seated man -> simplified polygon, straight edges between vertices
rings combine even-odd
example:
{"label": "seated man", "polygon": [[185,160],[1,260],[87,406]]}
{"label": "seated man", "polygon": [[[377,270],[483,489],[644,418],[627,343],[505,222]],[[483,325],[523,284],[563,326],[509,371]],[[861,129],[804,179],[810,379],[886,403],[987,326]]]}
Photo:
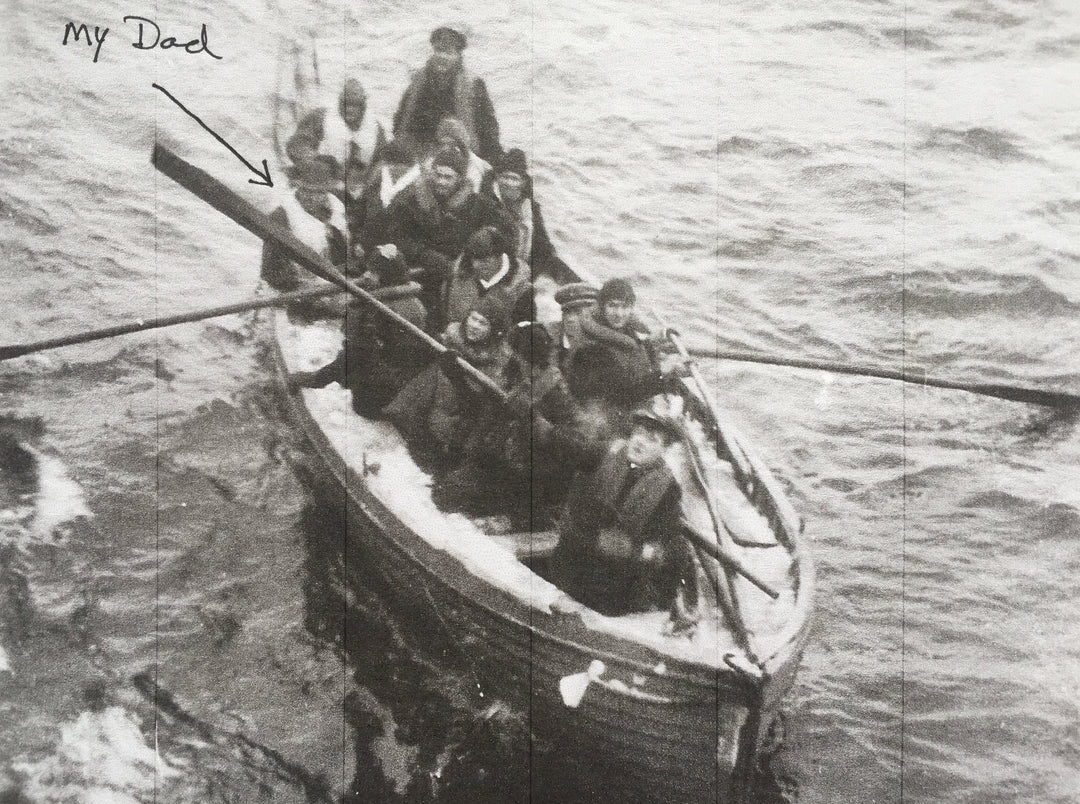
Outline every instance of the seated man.
{"label": "seated man", "polygon": [[546,229],[539,204],[533,194],[532,181],[527,171],[526,157],[522,150],[513,147],[494,163],[495,179],[486,184],[484,190],[495,198],[515,227],[514,254],[522,264],[528,266],[532,279],[545,274],[558,281],[563,281],[572,275],[569,268],[557,255]]}
{"label": "seated man", "polygon": [[631,284],[623,279],[613,279],[604,283],[598,294],[598,305],[592,314],[581,319],[580,332],[582,342],[573,352],[598,352],[611,360],[618,372],[617,381],[611,386],[609,398],[612,402],[631,408],[644,398],[659,392],[662,388],[660,372],[656,355],[648,334],[635,326],[634,314],[635,294]]}
{"label": "seated man", "polygon": [[[284,197],[281,204],[270,216],[271,221],[285,227],[299,240],[337,266],[346,266],[348,257],[347,227],[343,203],[332,194],[334,183],[333,171],[325,161],[317,160],[298,171],[294,181],[295,189],[293,193]],[[323,284],[323,280],[317,279],[305,269],[294,264],[287,254],[269,240],[263,246],[261,277],[275,289],[281,291],[293,291],[306,284]]]}
{"label": "seated man", "polygon": [[696,605],[696,571],[693,550],[680,533],[681,489],[664,459],[666,449],[676,437],[676,424],[664,407],[663,397],[657,397],[652,406],[634,411],[629,438],[615,441],[599,461],[585,462],[575,478],[559,524],[559,541],[552,558],[553,581],[569,594],[602,613],[617,615],[631,612],[670,608],[675,616],[685,616],[686,606]]}
{"label": "seated man", "polygon": [[476,154],[489,163],[502,152],[496,115],[484,81],[471,75],[463,66],[462,52],[467,44],[466,37],[458,30],[444,26],[433,31],[430,38],[433,52],[424,68],[414,75],[400,102],[393,121],[393,135],[419,160],[425,157],[435,142],[438,124],[446,117],[456,118],[463,123]]}
{"label": "seated man", "polygon": [[377,245],[390,242],[388,211],[393,200],[405,189],[421,178],[421,167],[396,143],[390,142],[379,151],[379,156],[364,185],[359,201],[348,208],[350,234],[355,252],[363,253]]}
{"label": "seated man", "polygon": [[[426,365],[429,353],[415,338],[401,330],[398,325],[363,302],[353,299],[346,311],[343,348],[332,362],[315,371],[294,373],[289,379],[292,387],[322,387],[337,381],[351,391],[354,411],[372,417]],[[373,249],[366,259],[366,271],[358,280],[358,284],[369,289],[391,310],[422,330],[426,324],[426,312],[417,297],[419,284],[409,283],[405,263],[391,243]]]}
{"label": "seated man", "polygon": [[554,293],[554,301],[560,306],[561,320],[551,326],[551,334],[556,347],[557,362],[565,373],[569,372],[570,356],[585,340],[581,333],[581,322],[592,314],[597,305],[598,288],[584,282],[574,282],[562,286]]}
{"label": "seated man", "polygon": [[553,364],[552,343],[546,330],[539,324],[524,322],[511,329],[508,341],[512,354],[507,373],[509,411],[496,411],[478,422],[464,448],[462,463],[433,486],[433,499],[444,510],[462,510],[477,516],[504,511],[509,513],[516,526],[525,529],[552,520],[552,510],[561,500],[570,477],[558,454],[534,443],[528,423],[528,414],[534,412],[557,427],[566,424],[574,415],[575,405],[559,369]]}
{"label": "seated man", "polygon": [[506,342],[507,326],[505,312],[494,299],[479,299],[462,323],[451,324],[443,334],[442,339],[448,351],[442,360],[430,364],[400,391],[382,411],[405,438],[424,452],[445,462],[459,460],[462,448],[480,414],[473,407],[486,401],[470,388],[468,380],[463,378],[454,358],[461,357],[486,374],[499,385],[505,386],[505,371],[510,356]]}
{"label": "seated man", "polygon": [[377,153],[387,140],[383,126],[367,113],[367,96],[359,81],[351,78],[345,81],[336,109],[325,107],[314,110],[302,118],[295,132],[285,145],[286,153],[296,166],[302,168],[320,156],[331,165],[338,188],[345,198],[354,200],[359,197],[364,173],[370,168]]}
{"label": "seated man", "polygon": [[477,299],[491,295],[496,297],[504,308],[510,312],[512,325],[529,318],[527,305],[518,306],[529,287],[529,277],[513,255],[509,254],[503,232],[493,226],[484,226],[471,234],[465,244],[462,255],[453,265],[445,293],[445,317],[449,323],[462,321]]}
{"label": "seated man", "polygon": [[467,162],[465,154],[455,146],[445,146],[436,153],[430,170],[424,171],[420,179],[405,189],[394,199],[389,210],[387,231],[390,242],[395,243],[404,255],[410,266],[424,271],[419,281],[423,289],[421,297],[432,319],[429,323],[436,332],[445,325],[441,308],[442,289],[454,261],[461,253],[470,234],[486,225],[495,225],[504,231],[507,227],[498,210],[471,190],[464,178]]}
{"label": "seated man", "polygon": [[[463,123],[455,118],[447,117],[440,122],[437,128],[435,146],[436,150],[446,145],[455,145],[467,154],[466,179],[473,191],[479,193],[484,185],[488,182],[493,169],[488,162],[476,155],[473,149],[474,145]],[[425,166],[430,166],[431,157],[425,162]]]}

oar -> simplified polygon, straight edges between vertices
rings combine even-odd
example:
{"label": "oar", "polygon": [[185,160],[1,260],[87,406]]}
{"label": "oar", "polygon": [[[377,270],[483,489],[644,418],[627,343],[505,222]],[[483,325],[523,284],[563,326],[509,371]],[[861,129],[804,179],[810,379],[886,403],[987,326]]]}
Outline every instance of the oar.
{"label": "oar", "polygon": [[[342,292],[338,287],[329,287],[312,290],[299,291],[181,314],[138,320],[130,323],[61,336],[24,344],[0,346],[0,361],[55,348],[100,340],[131,333],[160,328],[227,315],[271,307],[285,306],[293,303],[312,300]],[[420,288],[415,282],[405,285],[382,288],[373,291],[373,295],[383,299],[394,298],[415,293]]]}
{"label": "oar", "polygon": [[[326,259],[301,242],[285,228],[271,221],[269,217],[213,177],[183,160],[158,142],[153,149],[152,161],[156,168],[204,201],[258,237],[277,246],[292,260],[318,276],[345,290],[422,343],[434,354],[441,355],[449,351],[442,343],[379,301],[370,293],[348,279]],[[456,361],[458,368],[472,381],[500,402],[505,402],[506,396],[496,382],[459,356]]]}
{"label": "oar", "polygon": [[787,358],[754,352],[721,350],[698,347],[686,347],[689,353],[698,357],[775,365],[894,380],[920,385],[958,390],[1013,401],[1063,408],[1072,408],[1080,406],[1080,395],[1066,392],[1039,389],[1008,385],[964,382],[926,376],[923,369],[892,370],[834,361]]}
{"label": "oar", "polygon": [[702,548],[728,570],[736,572],[774,600],[779,597],[779,592],[745,565],[737,558],[724,551],[715,540],[707,537],[683,522],[682,533],[693,546]]}

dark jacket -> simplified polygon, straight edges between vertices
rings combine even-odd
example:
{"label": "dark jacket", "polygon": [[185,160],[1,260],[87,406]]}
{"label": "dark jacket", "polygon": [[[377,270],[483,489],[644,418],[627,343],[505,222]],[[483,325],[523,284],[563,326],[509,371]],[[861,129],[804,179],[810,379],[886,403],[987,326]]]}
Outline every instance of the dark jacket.
{"label": "dark jacket", "polygon": [[[265,241],[262,254],[261,277],[273,288],[280,291],[291,291],[297,289],[314,276],[308,271],[294,264],[287,254],[271,241]],[[319,243],[307,242],[315,251],[328,258],[331,263],[337,266],[345,266],[348,255],[347,235],[342,225],[323,224],[325,241],[319,249]],[[293,232],[303,243],[305,239],[290,223],[290,218],[284,207],[278,207],[269,216],[271,221]],[[297,205],[289,204],[293,215],[305,214]]]}
{"label": "dark jacket", "polygon": [[[581,320],[580,333],[581,343],[573,348],[564,367],[573,389],[600,384],[608,390],[605,396],[611,401],[624,406],[633,406],[642,399],[661,391],[661,377],[654,349],[646,334],[635,330],[632,325],[620,330],[613,329],[604,322],[601,311],[597,309]],[[601,376],[577,376],[582,372]]]}
{"label": "dark jacket", "polygon": [[[578,474],[559,523],[559,541],[552,560],[558,582],[568,593],[604,613],[617,614],[672,606],[679,584],[693,583],[695,570],[691,549],[680,534],[681,490],[664,460],[650,467],[632,467],[628,460],[625,442],[616,442],[593,471]],[[647,546],[652,555],[644,555]]]}
{"label": "dark jacket", "polygon": [[[529,276],[513,256],[506,256],[506,274],[493,284],[485,288],[471,268],[470,262],[464,257],[455,262],[446,286],[444,298],[445,320],[450,323],[462,322],[478,299],[493,295],[508,314],[517,311],[517,305],[529,286]],[[513,323],[520,319],[512,315]]]}
{"label": "dark jacket", "polygon": [[387,213],[388,219],[386,232],[390,242],[395,243],[410,265],[425,272],[419,280],[423,289],[421,299],[435,319],[432,323],[436,329],[442,326],[440,296],[454,259],[461,253],[468,238],[474,231],[486,225],[494,225],[507,232],[509,223],[495,205],[472,191],[465,182],[447,199],[441,201],[436,198],[427,181],[421,179],[402,191],[393,201]]}
{"label": "dark jacket", "polygon": [[[475,400],[467,387],[468,383],[457,376],[449,376],[438,363],[433,363],[423,370],[397,394],[384,410],[385,415],[394,423],[406,438],[445,453],[451,453],[461,448],[476,418],[473,409]],[[500,384],[504,383],[509,351],[502,336],[496,337],[481,345],[468,344],[462,336],[460,325],[451,325],[443,335],[444,344]]]}
{"label": "dark jacket", "polygon": [[[529,265],[531,277],[534,279],[544,273],[559,282],[574,281],[575,276],[567,265],[557,254],[547,231],[539,204],[532,195],[530,179],[525,200],[531,215],[531,236],[529,246],[526,253],[519,249],[517,256]],[[503,212],[513,227],[515,235],[512,242],[520,244],[523,225],[519,212],[506,206],[499,193],[496,178],[494,172],[485,182],[481,193],[491,198]]]}
{"label": "dark jacket", "polygon": [[390,243],[389,210],[395,198],[420,178],[420,169],[418,165],[378,164],[371,172],[364,186],[359,202],[348,206],[350,235],[353,243],[359,243],[366,253],[379,244]]}
{"label": "dark jacket", "polygon": [[502,153],[499,128],[494,109],[484,81],[474,77],[463,67],[457,72],[449,89],[439,89],[429,68],[425,67],[414,75],[400,102],[393,121],[393,133],[396,140],[409,149],[417,159],[423,158],[435,142],[436,130],[441,120],[447,117],[457,118],[464,124],[474,144],[473,151],[481,158],[490,163]]}

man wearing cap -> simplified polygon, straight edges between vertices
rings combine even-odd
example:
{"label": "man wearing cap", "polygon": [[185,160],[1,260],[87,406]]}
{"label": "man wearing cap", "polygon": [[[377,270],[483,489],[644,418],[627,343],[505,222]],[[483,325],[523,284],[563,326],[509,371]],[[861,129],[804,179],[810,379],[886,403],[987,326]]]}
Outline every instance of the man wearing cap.
{"label": "man wearing cap", "polygon": [[528,173],[525,154],[521,149],[512,148],[494,162],[494,179],[485,185],[484,191],[490,193],[515,226],[516,234],[514,252],[520,262],[528,266],[532,278],[545,274],[560,282],[572,274],[569,268],[557,255],[545,227],[539,204],[533,194],[531,178]]}
{"label": "man wearing cap", "polygon": [[497,227],[488,225],[472,233],[466,242],[461,257],[453,264],[445,295],[445,318],[450,323],[462,321],[477,299],[491,295],[498,298],[511,316],[512,324],[522,319],[521,312],[528,318],[528,311],[520,311],[517,306],[529,286],[529,277],[519,265],[517,259],[508,252],[504,235]]}
{"label": "man wearing cap", "polygon": [[434,331],[440,331],[445,324],[441,296],[444,282],[448,279],[453,262],[462,252],[469,235],[487,225],[493,225],[505,232],[510,226],[494,204],[473,192],[464,178],[468,159],[458,146],[447,145],[436,152],[430,168],[422,172],[421,178],[405,189],[394,199],[388,212],[387,232],[389,240],[397,245],[411,266],[423,272],[419,280],[423,289],[421,298],[428,310]]}
{"label": "man wearing cap", "polygon": [[430,39],[433,52],[424,68],[416,73],[400,102],[393,123],[393,135],[407,145],[417,159],[423,158],[435,142],[438,124],[446,117],[456,118],[463,124],[469,138],[469,149],[489,163],[501,153],[498,121],[484,81],[471,75],[463,66],[462,53],[467,43],[465,35],[454,28],[443,26],[433,30]]}
{"label": "man wearing cap", "polygon": [[[602,613],[617,615],[638,611],[671,608],[674,615],[685,615],[685,606],[696,603],[696,571],[692,549],[680,534],[681,490],[663,455],[677,436],[677,425],[660,396],[651,405],[634,411],[629,438],[616,440],[601,458],[580,451],[578,465],[583,471],[576,476],[558,525],[559,541],[551,559],[554,581],[570,595]],[[548,443],[552,438],[541,433],[541,443]]]}
{"label": "man wearing cap", "polygon": [[565,373],[569,367],[569,358],[573,351],[585,341],[581,333],[581,321],[591,314],[597,303],[598,289],[590,284],[583,282],[574,282],[561,286],[554,294],[554,301],[560,306],[561,320],[549,326],[556,349],[557,362]]}
{"label": "man wearing cap", "polygon": [[[635,293],[628,280],[617,278],[604,282],[597,296],[597,305],[591,314],[582,318],[580,324],[581,341],[569,357],[571,368],[566,369],[569,381],[575,381],[573,364],[587,362],[586,353],[599,353],[610,363],[614,370],[609,391],[610,401],[630,408],[644,398],[660,391],[663,385],[655,349],[648,333],[641,329],[634,316]],[[591,362],[602,362],[597,358]]]}
{"label": "man wearing cap", "polygon": [[[283,197],[281,204],[270,216],[271,221],[287,228],[295,237],[335,265],[345,265],[348,257],[347,226],[344,205],[332,192],[335,182],[332,166],[322,159],[316,159],[299,170],[293,181],[295,188],[293,192]],[[263,248],[261,277],[277,290],[286,291],[298,289],[309,277],[314,284],[315,278],[307,271],[295,265],[289,257],[270,241],[266,241]]]}
{"label": "man wearing cap", "polygon": [[336,112],[331,110],[331,104],[313,111],[302,118],[295,132],[285,145],[286,153],[295,165],[302,167],[318,156],[324,158],[333,169],[336,181],[341,185],[345,197],[355,199],[359,197],[365,173],[371,166],[379,149],[385,144],[387,137],[383,125],[367,112],[367,94],[358,80],[350,78],[345,81],[343,89],[337,100]]}

